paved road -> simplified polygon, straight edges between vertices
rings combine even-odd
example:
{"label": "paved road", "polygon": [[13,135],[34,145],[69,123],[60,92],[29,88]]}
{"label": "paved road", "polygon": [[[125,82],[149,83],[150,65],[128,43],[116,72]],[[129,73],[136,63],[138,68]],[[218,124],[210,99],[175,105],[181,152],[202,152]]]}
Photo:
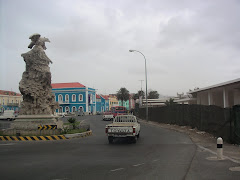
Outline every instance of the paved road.
{"label": "paved road", "polygon": [[6,142],[0,144],[0,179],[16,179],[57,180],[85,179],[89,180],[94,179],[141,179],[153,180],[164,179],[176,180],[187,179],[239,179],[240,172],[234,172],[228,171],[229,167],[233,167],[239,165],[229,161],[210,161],[205,159],[212,154],[201,150],[184,134],[145,124],[141,124],[141,136],[136,145],[123,140],[118,140],[112,145],[109,144],[104,132],[106,127],[104,126],[110,122],[101,121],[101,116],[85,116],[78,119],[90,123],[93,132],[93,136],[81,139],[76,139],[59,141],[37,142]]}

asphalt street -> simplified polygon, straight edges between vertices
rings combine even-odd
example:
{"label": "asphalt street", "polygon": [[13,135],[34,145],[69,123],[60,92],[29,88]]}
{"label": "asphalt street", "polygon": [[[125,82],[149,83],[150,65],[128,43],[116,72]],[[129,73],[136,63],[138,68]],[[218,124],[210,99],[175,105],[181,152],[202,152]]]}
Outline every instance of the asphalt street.
{"label": "asphalt street", "polygon": [[90,180],[93,179],[136,179],[157,180],[161,179],[178,180],[186,179],[190,180],[207,179],[216,179],[220,180],[231,179],[239,179],[240,172],[235,172],[229,171],[229,168],[239,165],[228,160],[218,161],[212,161],[205,159],[212,155],[208,152],[198,148],[191,140],[188,136],[182,133],[160,128],[152,125],[141,123],[141,134],[136,144],[133,144],[123,139],[116,140],[114,144],[109,144],[105,132],[105,125],[111,122],[101,120],[101,116],[84,116],[77,119],[91,124],[90,125],[94,135],[84,138],[79,138],[68,140],[54,141],[22,142],[0,142],[0,180],[22,179],[26,180],[30,179],[43,180],[61,180],[84,179]]}

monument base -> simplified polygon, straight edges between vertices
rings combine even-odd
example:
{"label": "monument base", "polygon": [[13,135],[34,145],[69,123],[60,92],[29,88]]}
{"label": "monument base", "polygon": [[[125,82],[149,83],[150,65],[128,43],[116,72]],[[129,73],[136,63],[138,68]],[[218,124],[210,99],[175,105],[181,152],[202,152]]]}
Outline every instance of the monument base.
{"label": "monument base", "polygon": [[[63,127],[63,121],[59,119],[59,116],[49,115],[21,115],[16,118],[11,125],[11,128],[7,129],[6,129],[2,132],[4,136],[5,135],[15,135],[19,136],[28,135],[56,135],[60,134]],[[39,126],[43,126],[46,125],[57,125],[57,128],[55,129],[45,129],[39,130],[38,128]]]}
{"label": "monument base", "polygon": [[40,126],[47,125],[57,125],[57,129],[62,129],[63,127],[63,121],[59,119],[59,116],[49,115],[21,115],[16,118],[11,125],[11,128],[18,130],[38,130],[39,125]]}

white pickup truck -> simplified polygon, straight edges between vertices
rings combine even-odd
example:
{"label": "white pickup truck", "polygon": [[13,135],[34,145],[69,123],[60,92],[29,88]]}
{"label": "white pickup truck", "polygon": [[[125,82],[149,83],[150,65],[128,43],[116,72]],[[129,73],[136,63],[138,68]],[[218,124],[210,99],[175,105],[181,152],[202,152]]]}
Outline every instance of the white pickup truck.
{"label": "white pickup truck", "polygon": [[134,115],[120,115],[115,117],[112,124],[110,124],[106,125],[106,127],[105,131],[108,137],[108,140],[110,144],[112,144],[114,140],[114,138],[127,138],[131,139],[133,143],[137,143],[136,142],[140,135],[140,125]]}

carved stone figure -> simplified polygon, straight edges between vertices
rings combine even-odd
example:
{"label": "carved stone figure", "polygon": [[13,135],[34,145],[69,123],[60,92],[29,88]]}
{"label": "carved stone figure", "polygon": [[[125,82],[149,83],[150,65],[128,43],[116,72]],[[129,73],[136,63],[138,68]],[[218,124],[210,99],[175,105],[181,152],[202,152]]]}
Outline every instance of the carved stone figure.
{"label": "carved stone figure", "polygon": [[26,69],[23,73],[22,78],[19,84],[19,89],[23,97],[23,101],[21,104],[20,115],[49,115],[54,113],[58,105],[55,101],[55,97],[52,93],[51,80],[51,74],[49,64],[53,62],[48,58],[44,51],[46,49],[45,42],[51,42],[46,38],[41,38],[41,34],[34,34],[28,38],[32,41],[29,45],[30,51],[21,55],[23,57],[26,64]]}

